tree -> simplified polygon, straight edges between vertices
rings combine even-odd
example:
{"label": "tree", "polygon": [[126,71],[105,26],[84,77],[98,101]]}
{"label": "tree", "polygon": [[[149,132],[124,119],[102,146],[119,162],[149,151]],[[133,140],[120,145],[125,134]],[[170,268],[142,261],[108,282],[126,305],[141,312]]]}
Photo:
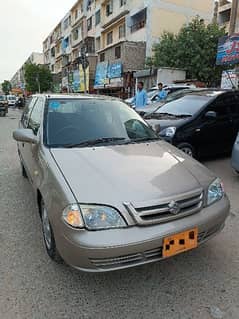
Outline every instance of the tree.
{"label": "tree", "polygon": [[2,90],[7,96],[11,90],[12,89],[11,84],[9,81],[5,80],[2,84]]}
{"label": "tree", "polygon": [[177,35],[167,32],[164,33],[161,38],[159,43],[155,45],[154,49],[153,64],[158,67],[169,67],[180,68],[186,70],[187,76],[188,78],[195,79],[205,82],[211,85],[219,81],[223,68],[215,65],[216,60],[217,46],[219,37],[224,36],[225,34],[225,29],[220,27],[214,23],[206,25],[204,21],[198,17],[196,17],[187,25],[182,28]]}
{"label": "tree", "polygon": [[52,75],[50,71],[47,67],[41,65],[31,64],[26,64],[24,70],[25,73],[26,89],[31,92],[34,93],[38,92],[39,93],[48,91],[52,86]]}

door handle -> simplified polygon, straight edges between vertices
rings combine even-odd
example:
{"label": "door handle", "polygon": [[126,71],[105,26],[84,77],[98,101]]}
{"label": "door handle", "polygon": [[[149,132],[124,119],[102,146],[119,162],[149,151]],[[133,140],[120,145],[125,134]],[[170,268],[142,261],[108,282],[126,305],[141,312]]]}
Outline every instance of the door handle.
{"label": "door handle", "polygon": [[194,131],[199,132],[202,130],[199,128],[198,128]]}

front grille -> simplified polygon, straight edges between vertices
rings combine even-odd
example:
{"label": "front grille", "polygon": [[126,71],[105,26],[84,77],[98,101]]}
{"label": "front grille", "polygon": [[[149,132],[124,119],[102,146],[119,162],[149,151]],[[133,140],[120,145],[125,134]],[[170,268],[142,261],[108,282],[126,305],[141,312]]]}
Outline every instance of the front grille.
{"label": "front grille", "polygon": [[[100,269],[115,269],[123,267],[131,266],[139,264],[146,262],[151,262],[158,261],[162,259],[163,259],[163,247],[159,247],[154,249],[138,253],[121,256],[118,256],[110,258],[104,258],[90,259],[91,263],[96,267]],[[220,231],[223,226],[223,225],[220,224],[213,227],[206,231],[200,232],[198,235],[198,243],[199,245],[208,239],[216,233]]]}
{"label": "front grille", "polygon": [[203,203],[203,193],[201,189],[196,191],[185,194],[181,196],[177,196],[176,198],[171,198],[161,202],[156,205],[147,206],[143,207],[138,207],[130,203],[124,203],[127,209],[133,216],[138,224],[143,225],[162,223],[166,222],[187,216],[198,212],[201,210]]}
{"label": "front grille", "polygon": [[111,258],[90,259],[91,263],[98,268],[106,269],[109,268],[118,268],[126,266],[134,265],[140,263],[160,260],[162,257],[162,247],[160,247],[155,249],[146,251],[145,252],[133,254]]}

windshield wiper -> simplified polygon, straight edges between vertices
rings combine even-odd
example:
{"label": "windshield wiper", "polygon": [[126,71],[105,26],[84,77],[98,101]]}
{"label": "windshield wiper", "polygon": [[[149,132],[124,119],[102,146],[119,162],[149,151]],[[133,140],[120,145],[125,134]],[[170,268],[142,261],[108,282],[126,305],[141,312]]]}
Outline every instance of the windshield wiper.
{"label": "windshield wiper", "polygon": [[155,141],[161,140],[161,138],[159,137],[144,137],[140,138],[133,139],[130,141],[134,143],[137,142],[135,143],[140,142]]}
{"label": "windshield wiper", "polygon": [[192,117],[192,115],[190,114],[177,114],[179,115],[175,115],[175,117],[179,118]]}
{"label": "windshield wiper", "polygon": [[111,138],[101,138],[90,140],[84,141],[79,143],[71,144],[67,144],[63,146],[66,148],[72,148],[81,147],[94,146],[98,144],[114,142],[121,141],[123,141],[127,139],[123,137],[113,137]]}

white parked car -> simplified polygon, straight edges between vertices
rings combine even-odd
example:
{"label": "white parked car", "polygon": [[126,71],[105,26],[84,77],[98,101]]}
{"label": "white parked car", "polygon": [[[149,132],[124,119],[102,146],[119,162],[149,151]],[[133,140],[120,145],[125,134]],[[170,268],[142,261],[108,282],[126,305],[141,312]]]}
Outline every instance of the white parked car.
{"label": "white parked car", "polygon": [[15,95],[9,95],[7,96],[8,106],[13,107],[16,105],[17,99]]}

